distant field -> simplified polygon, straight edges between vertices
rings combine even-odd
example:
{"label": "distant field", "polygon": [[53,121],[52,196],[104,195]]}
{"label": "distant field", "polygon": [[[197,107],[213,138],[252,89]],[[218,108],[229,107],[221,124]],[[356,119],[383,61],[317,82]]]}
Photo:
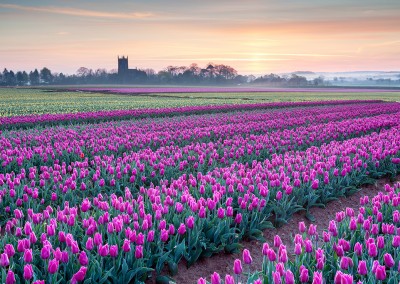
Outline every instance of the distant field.
{"label": "distant field", "polygon": [[68,92],[60,90],[53,92],[47,89],[43,90],[39,89],[24,89],[0,88],[0,116],[15,116],[33,114],[56,113],[70,113],[91,111],[148,108],[156,108],[203,105],[235,104],[286,101],[306,101],[329,100],[363,100],[378,99],[388,101],[400,101],[400,92],[388,92],[386,91],[368,92],[261,92],[227,93],[167,93],[137,94],[133,95],[125,94],[110,94],[87,92]]}

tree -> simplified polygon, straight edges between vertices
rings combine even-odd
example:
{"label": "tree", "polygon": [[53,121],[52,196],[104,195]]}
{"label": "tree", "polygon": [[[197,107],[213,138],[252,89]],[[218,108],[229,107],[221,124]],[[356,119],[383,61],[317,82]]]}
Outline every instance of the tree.
{"label": "tree", "polygon": [[3,79],[4,85],[9,86],[15,86],[16,84],[16,78],[14,72],[12,70],[8,71],[7,69],[4,69],[3,74]]}
{"label": "tree", "polygon": [[43,83],[47,84],[51,84],[53,80],[53,75],[52,75],[50,70],[48,68],[44,67],[40,72],[40,79]]}
{"label": "tree", "polygon": [[29,74],[29,80],[31,85],[39,85],[40,81],[39,73],[37,69],[35,69],[32,73],[32,70]]}
{"label": "tree", "polygon": [[28,75],[25,71],[21,72],[22,71],[18,71],[16,75],[16,80],[18,85],[21,86],[25,85],[27,84],[29,80]]}
{"label": "tree", "polygon": [[92,74],[92,70],[85,67],[80,67],[77,71],[76,73],[78,77],[86,77]]}

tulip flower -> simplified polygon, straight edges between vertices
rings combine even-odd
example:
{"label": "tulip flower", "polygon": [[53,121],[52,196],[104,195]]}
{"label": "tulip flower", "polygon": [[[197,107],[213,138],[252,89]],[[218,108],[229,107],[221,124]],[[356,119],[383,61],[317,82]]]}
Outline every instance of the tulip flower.
{"label": "tulip flower", "polygon": [[307,283],[309,279],[309,277],[308,270],[305,268],[301,269],[300,270],[300,282],[303,283]]}
{"label": "tulip flower", "polygon": [[236,259],[234,262],[234,268],[233,266],[234,273],[238,275],[242,273],[242,265],[240,259]]}
{"label": "tulip flower", "polygon": [[285,273],[285,283],[288,284],[293,284],[295,283],[294,274],[289,270],[288,269]]}
{"label": "tulip flower", "polygon": [[272,273],[273,279],[273,283],[276,284],[280,284],[282,283],[281,276],[279,273],[280,272],[275,271],[273,272]]}
{"label": "tulip flower", "polygon": [[0,256],[0,266],[5,267],[9,266],[10,263],[8,255],[6,253],[2,253]]}
{"label": "tulip flower", "polygon": [[214,272],[211,276],[211,284],[219,284],[221,283],[221,279],[219,274],[216,272]]}
{"label": "tulip flower", "polygon": [[252,262],[252,258],[250,254],[250,251],[246,249],[244,249],[243,252],[243,262],[246,264],[251,264]]}
{"label": "tulip flower", "polygon": [[80,251],[79,258],[79,262],[81,266],[85,266],[87,265],[89,261],[87,255],[83,250],[81,253]]}
{"label": "tulip flower", "polygon": [[386,270],[385,266],[379,265],[378,265],[375,272],[375,276],[377,280],[385,280],[386,278]]}
{"label": "tulip flower", "polygon": [[87,267],[83,266],[81,266],[78,272],[76,272],[73,276],[71,280],[71,283],[76,283],[80,281],[82,281],[86,278],[85,277],[87,271]]}
{"label": "tulip flower", "polygon": [[5,283],[8,284],[15,284],[16,282],[15,275],[13,271],[12,270],[8,270]]}
{"label": "tulip flower", "polygon": [[48,266],[48,270],[49,274],[53,274],[57,273],[59,266],[59,261],[55,259],[51,259],[53,260],[50,260]]}
{"label": "tulip flower", "polygon": [[33,278],[33,269],[31,264],[27,264],[24,266],[23,277],[25,280],[29,280]]}
{"label": "tulip flower", "polygon": [[24,262],[29,263],[31,263],[33,259],[32,250],[33,249],[26,249],[24,252],[24,257],[23,255]]}
{"label": "tulip flower", "polygon": [[6,244],[4,247],[4,251],[7,255],[10,258],[14,256],[15,252],[13,245],[9,244]]}
{"label": "tulip flower", "polygon": [[358,274],[363,275],[367,275],[368,271],[366,263],[366,261],[362,260],[361,261],[360,260],[358,264],[358,268],[357,270]]}
{"label": "tulip flower", "polygon": [[143,258],[143,247],[139,245],[137,247],[136,245],[135,252],[135,258],[138,259]]}
{"label": "tulip flower", "polygon": [[118,246],[116,245],[111,245],[109,250],[110,256],[115,258],[116,257],[118,256]]}
{"label": "tulip flower", "polygon": [[391,254],[387,253],[385,253],[384,256],[384,261],[385,265],[389,268],[392,268],[395,264],[394,260]]}

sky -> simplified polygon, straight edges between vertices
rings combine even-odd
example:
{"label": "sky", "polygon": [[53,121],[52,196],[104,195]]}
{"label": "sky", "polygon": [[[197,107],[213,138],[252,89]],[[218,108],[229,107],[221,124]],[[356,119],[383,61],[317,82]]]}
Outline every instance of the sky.
{"label": "sky", "polygon": [[39,0],[35,1],[9,0],[0,0],[0,69],[7,68],[15,71],[46,67],[54,71],[73,75],[79,67],[117,69],[117,56],[129,56],[129,68],[152,68],[158,71],[169,65],[180,66],[195,63],[205,67],[209,62],[232,65],[240,74],[262,74],[300,71],[331,72],[365,70],[396,71],[400,69],[400,0],[307,0],[180,0]]}

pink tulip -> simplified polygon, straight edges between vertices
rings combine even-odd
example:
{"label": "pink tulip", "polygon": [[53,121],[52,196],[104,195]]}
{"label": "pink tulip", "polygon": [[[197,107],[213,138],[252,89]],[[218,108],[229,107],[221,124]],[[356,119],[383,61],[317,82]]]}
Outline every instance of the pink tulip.
{"label": "pink tulip", "polygon": [[294,274],[289,270],[288,269],[285,273],[285,283],[288,284],[293,284],[295,283]]}
{"label": "pink tulip", "polygon": [[234,277],[228,274],[225,276],[225,280],[224,284],[235,284],[235,280]]}
{"label": "pink tulip", "polygon": [[351,258],[345,256],[341,258],[340,262],[340,266],[342,270],[346,270],[353,266],[353,262]]}
{"label": "pink tulip", "polygon": [[300,270],[300,282],[303,283],[307,283],[309,279],[309,277],[308,270],[305,268],[304,268]]}
{"label": "pink tulip", "polygon": [[360,260],[358,264],[358,268],[357,270],[358,274],[363,275],[367,275],[368,271],[367,268],[366,261],[362,260],[361,261]]}
{"label": "pink tulip", "polygon": [[315,271],[313,275],[313,280],[312,284],[321,284],[323,283],[323,279],[322,272]]}
{"label": "pink tulip", "polygon": [[116,245],[111,245],[109,250],[110,256],[115,258],[116,257],[118,256],[118,246]]}
{"label": "pink tulip", "polygon": [[2,253],[0,256],[0,266],[5,267],[9,266],[10,263],[8,255],[6,253]]}
{"label": "pink tulip", "polygon": [[274,262],[276,259],[276,252],[275,254],[274,250],[270,249],[268,249],[268,259],[272,262]]}
{"label": "pink tulip", "polygon": [[139,245],[140,246],[136,246],[135,251],[135,258],[138,259],[143,258],[143,247]]}
{"label": "pink tulip", "polygon": [[279,248],[282,243],[281,238],[277,235],[275,235],[274,238],[274,246],[277,248]]}
{"label": "pink tulip", "polygon": [[44,260],[49,258],[51,253],[51,247],[48,245],[46,245],[42,248],[41,253],[41,258],[44,259]]}
{"label": "pink tulip", "polygon": [[385,253],[384,258],[384,262],[385,264],[388,268],[392,268],[395,264],[394,260],[391,254],[387,253]]}
{"label": "pink tulip", "polygon": [[90,251],[91,250],[94,248],[94,243],[92,238],[90,237],[89,237],[86,242],[86,249]]}
{"label": "pink tulip", "polygon": [[240,259],[236,259],[234,262],[234,266],[233,269],[235,274],[237,274],[237,275],[242,273],[242,265]]}
{"label": "pink tulip", "polygon": [[219,284],[221,283],[221,279],[219,274],[216,272],[214,272],[211,276],[211,284]]}
{"label": "pink tulip", "polygon": [[178,234],[180,235],[184,235],[186,233],[186,229],[185,224],[181,223],[178,229]]}
{"label": "pink tulip", "polygon": [[48,266],[48,270],[49,274],[53,274],[57,273],[59,266],[59,261],[55,260],[57,259],[52,259],[51,261],[50,259]]}
{"label": "pink tulip", "polygon": [[79,262],[81,266],[85,266],[87,265],[89,261],[87,255],[83,250],[81,253],[80,251],[79,258]]}
{"label": "pink tulip", "polygon": [[298,226],[299,224],[299,229],[300,233],[302,233],[306,232],[306,226],[304,222],[299,222]]}
{"label": "pink tulip", "polygon": [[267,256],[268,255],[268,251],[269,247],[268,243],[264,243],[263,245],[262,252],[264,256]]}
{"label": "pink tulip", "polygon": [[24,262],[29,263],[31,263],[33,259],[32,250],[33,249],[26,249],[24,252],[24,257],[23,255]]}
{"label": "pink tulip", "polygon": [[371,243],[368,247],[368,252],[369,256],[374,258],[375,257],[378,255],[378,251],[376,246],[375,243]]}
{"label": "pink tulip", "polygon": [[252,258],[250,254],[250,251],[246,249],[244,249],[243,252],[243,260],[245,264],[251,264],[252,262]]}
{"label": "pink tulip", "polygon": [[80,267],[79,271],[73,275],[71,282],[72,283],[76,283],[80,281],[82,281],[86,278],[85,277],[87,271],[87,267],[83,266],[81,267]]}
{"label": "pink tulip", "polygon": [[61,261],[64,263],[68,263],[69,259],[69,255],[67,251],[63,251],[61,257]]}
{"label": "pink tulip", "polygon": [[378,265],[375,272],[375,276],[377,280],[385,280],[386,278],[386,270],[385,266],[379,265]]}
{"label": "pink tulip", "polygon": [[10,258],[14,256],[15,252],[14,248],[12,244],[6,244],[4,248],[4,251],[8,256]]}
{"label": "pink tulip", "polygon": [[15,276],[13,271],[12,270],[8,270],[5,283],[8,284],[15,284],[16,282]]}
{"label": "pink tulip", "polygon": [[31,264],[26,264],[24,267],[23,278],[26,280],[28,280],[32,279],[33,275],[33,269]]}
{"label": "pink tulip", "polygon": [[273,283],[276,284],[280,284],[282,283],[281,276],[279,273],[280,272],[275,271],[273,272],[272,273],[273,279]]}

